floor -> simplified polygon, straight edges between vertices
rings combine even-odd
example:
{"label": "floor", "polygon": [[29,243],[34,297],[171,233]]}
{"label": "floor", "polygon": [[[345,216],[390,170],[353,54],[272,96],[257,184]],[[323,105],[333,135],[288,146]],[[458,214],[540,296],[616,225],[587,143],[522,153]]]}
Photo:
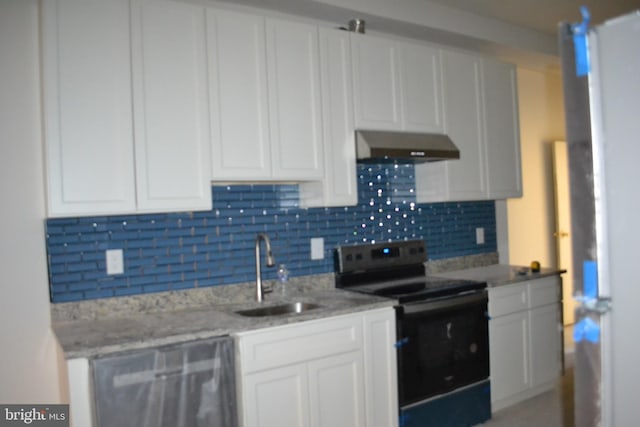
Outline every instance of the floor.
{"label": "floor", "polygon": [[481,427],[570,427],[574,427],[573,382],[573,354],[574,348],[572,336],[572,327],[566,327],[564,332],[565,350],[565,372],[554,389],[523,402],[504,409],[494,414],[492,419]]}

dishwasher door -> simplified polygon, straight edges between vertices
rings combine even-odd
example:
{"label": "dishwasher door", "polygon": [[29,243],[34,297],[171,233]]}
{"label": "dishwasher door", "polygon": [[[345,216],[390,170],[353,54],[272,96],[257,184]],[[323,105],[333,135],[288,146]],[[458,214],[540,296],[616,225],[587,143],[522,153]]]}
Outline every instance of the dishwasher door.
{"label": "dishwasher door", "polygon": [[92,360],[95,400],[95,416],[98,427],[198,427],[202,426],[237,427],[234,348],[233,339],[228,336],[212,339],[130,352]]}

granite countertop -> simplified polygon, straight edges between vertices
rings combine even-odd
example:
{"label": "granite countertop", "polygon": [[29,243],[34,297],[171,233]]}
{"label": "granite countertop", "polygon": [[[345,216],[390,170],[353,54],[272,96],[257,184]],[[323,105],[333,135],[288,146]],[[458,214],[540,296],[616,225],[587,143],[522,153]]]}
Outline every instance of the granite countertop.
{"label": "granite countertop", "polygon": [[394,306],[395,300],[334,289],[292,291],[284,298],[268,298],[261,306],[275,305],[288,301],[314,302],[322,307],[300,314],[292,314],[263,317],[247,317],[235,313],[235,311],[253,308],[261,305],[253,301],[233,302],[226,304],[214,303],[157,312],[144,312],[114,317],[104,316],[92,319],[80,318],[54,321],[53,327],[67,359],[82,357],[95,357],[117,352],[165,345],[213,337],[251,330],[352,313],[371,309]]}
{"label": "granite countertop", "polygon": [[[396,305],[396,300],[335,289],[334,274],[324,274],[290,279],[285,297],[269,294],[262,305],[254,301],[255,283],[248,283],[121,297],[66,303],[52,304],[52,321],[54,331],[67,359],[82,357],[96,357],[118,352],[172,344],[334,316]],[[542,269],[540,273],[531,273],[527,267],[499,265],[497,252],[429,262],[425,265],[428,275],[452,278],[484,280],[492,287],[563,273],[564,270]],[[237,314],[236,311],[295,301],[318,303],[321,307],[304,313],[262,317],[248,317]],[[527,274],[517,274],[525,269]]]}
{"label": "granite countertop", "polygon": [[547,268],[541,268],[540,272],[533,273],[529,267],[498,264],[446,272],[441,272],[433,274],[435,276],[449,278],[486,281],[489,288],[496,287],[526,281],[528,281],[550,276],[564,274],[566,270]]}

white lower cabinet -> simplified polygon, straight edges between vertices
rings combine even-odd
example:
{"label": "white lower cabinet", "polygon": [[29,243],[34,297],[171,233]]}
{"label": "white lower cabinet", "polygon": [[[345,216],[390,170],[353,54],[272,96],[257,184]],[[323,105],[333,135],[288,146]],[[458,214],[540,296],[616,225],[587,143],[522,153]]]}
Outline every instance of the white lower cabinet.
{"label": "white lower cabinet", "polygon": [[243,382],[243,390],[246,413],[246,425],[267,427],[276,425],[285,427],[312,426],[364,426],[362,378],[362,352],[359,351],[323,358],[308,363],[276,368],[247,375]]}
{"label": "white lower cabinet", "polygon": [[308,364],[309,388],[309,401],[310,425],[314,427],[327,426],[357,426],[366,425],[365,421],[364,406],[365,406],[363,380],[363,351],[356,351],[312,361]]}
{"label": "white lower cabinet", "polygon": [[308,388],[308,381],[307,368],[303,363],[295,365],[276,368],[247,375],[242,378],[242,388],[245,426],[262,426],[267,427],[271,426],[294,427],[309,425],[307,415],[309,410],[305,392]]}
{"label": "white lower cabinet", "polygon": [[90,361],[88,358],[76,358],[67,360],[67,375],[68,381],[70,426],[95,427],[94,416],[94,408]]}
{"label": "white lower cabinet", "polygon": [[529,386],[529,345],[528,334],[529,324],[527,312],[525,311],[490,319],[490,361],[491,383],[492,402],[501,401],[509,397],[524,392]]}
{"label": "white lower cabinet", "polygon": [[241,333],[237,334],[239,355],[240,418],[244,427],[268,427],[272,426],[319,427],[397,426],[397,381],[395,351],[393,344],[395,340],[395,315],[392,308],[388,308]]}
{"label": "white lower cabinet", "polygon": [[559,276],[552,276],[489,289],[489,297],[490,369],[492,410],[496,411],[521,401],[552,388],[560,374],[562,359],[560,304],[561,280]]}
{"label": "white lower cabinet", "polygon": [[397,363],[395,311],[391,309],[383,309],[364,313],[364,320],[365,390],[366,427],[386,427],[398,425],[398,394]]}
{"label": "white lower cabinet", "polygon": [[559,333],[561,326],[560,312],[557,304],[553,304],[533,309],[529,313],[530,322],[531,356],[531,383],[533,387],[543,385],[553,381],[557,378],[561,368],[561,353],[562,349],[561,340]]}

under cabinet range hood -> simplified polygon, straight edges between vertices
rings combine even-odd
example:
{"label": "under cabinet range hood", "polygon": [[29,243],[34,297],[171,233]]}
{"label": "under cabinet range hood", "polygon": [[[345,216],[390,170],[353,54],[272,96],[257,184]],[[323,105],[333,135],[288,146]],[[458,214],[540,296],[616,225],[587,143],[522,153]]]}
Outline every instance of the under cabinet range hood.
{"label": "under cabinet range hood", "polygon": [[426,162],[460,158],[460,151],[447,135],[432,133],[417,133],[393,131],[361,130],[355,130],[357,162],[381,163],[397,161],[402,162]]}

